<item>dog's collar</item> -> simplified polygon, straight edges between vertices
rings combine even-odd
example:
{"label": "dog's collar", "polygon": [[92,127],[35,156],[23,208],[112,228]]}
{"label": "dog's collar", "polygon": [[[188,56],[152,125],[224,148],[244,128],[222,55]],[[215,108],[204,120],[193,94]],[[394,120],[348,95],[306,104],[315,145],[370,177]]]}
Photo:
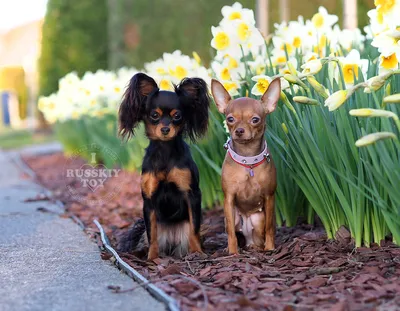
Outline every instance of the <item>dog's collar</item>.
{"label": "dog's collar", "polygon": [[253,156],[246,157],[238,154],[232,149],[231,142],[231,138],[228,138],[227,142],[224,145],[224,147],[227,151],[232,160],[240,165],[245,167],[249,172],[250,176],[253,177],[254,173],[253,168],[258,166],[262,164],[262,163],[266,161],[269,163],[270,161],[270,155],[268,149],[267,143],[268,142],[264,141],[264,146],[263,150],[260,154]]}

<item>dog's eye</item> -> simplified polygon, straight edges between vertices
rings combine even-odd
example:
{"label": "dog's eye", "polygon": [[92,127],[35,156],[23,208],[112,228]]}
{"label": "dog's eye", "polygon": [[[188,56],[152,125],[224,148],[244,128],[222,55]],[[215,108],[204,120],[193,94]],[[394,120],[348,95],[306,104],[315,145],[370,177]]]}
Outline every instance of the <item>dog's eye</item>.
{"label": "dog's eye", "polygon": [[228,117],[227,120],[228,123],[230,123],[234,122],[234,118],[232,117]]}
{"label": "dog's eye", "polygon": [[159,113],[154,111],[154,113],[153,111],[150,115],[150,118],[154,120],[158,120],[160,118],[160,114]]}
{"label": "dog's eye", "polygon": [[176,112],[175,114],[174,112],[173,118],[175,121],[179,121],[182,117],[180,112]]}
{"label": "dog's eye", "polygon": [[260,120],[261,119],[257,117],[253,117],[252,119],[252,123],[255,124],[257,124]]}

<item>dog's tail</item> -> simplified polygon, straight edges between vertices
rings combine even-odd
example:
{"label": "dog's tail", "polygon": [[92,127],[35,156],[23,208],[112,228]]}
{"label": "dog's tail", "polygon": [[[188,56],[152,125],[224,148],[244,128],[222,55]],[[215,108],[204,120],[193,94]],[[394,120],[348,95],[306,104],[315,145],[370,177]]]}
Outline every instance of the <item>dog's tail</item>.
{"label": "dog's tail", "polygon": [[147,247],[146,239],[145,234],[146,231],[144,219],[141,218],[135,222],[132,226],[117,239],[117,247],[118,251],[123,252],[141,251],[145,247]]}

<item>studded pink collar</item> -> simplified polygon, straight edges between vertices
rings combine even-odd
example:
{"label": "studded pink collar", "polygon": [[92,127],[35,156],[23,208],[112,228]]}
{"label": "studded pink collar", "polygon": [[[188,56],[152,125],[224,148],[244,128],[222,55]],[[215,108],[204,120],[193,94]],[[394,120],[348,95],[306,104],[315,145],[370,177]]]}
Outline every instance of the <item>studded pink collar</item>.
{"label": "studded pink collar", "polygon": [[232,149],[231,142],[231,138],[228,138],[228,140],[224,145],[224,147],[227,151],[232,160],[238,164],[245,167],[249,172],[250,176],[253,177],[254,173],[253,168],[258,166],[262,164],[262,163],[266,161],[269,163],[270,161],[270,154],[269,154],[266,141],[264,141],[264,146],[263,150],[260,154],[253,156],[246,157],[238,154]]}

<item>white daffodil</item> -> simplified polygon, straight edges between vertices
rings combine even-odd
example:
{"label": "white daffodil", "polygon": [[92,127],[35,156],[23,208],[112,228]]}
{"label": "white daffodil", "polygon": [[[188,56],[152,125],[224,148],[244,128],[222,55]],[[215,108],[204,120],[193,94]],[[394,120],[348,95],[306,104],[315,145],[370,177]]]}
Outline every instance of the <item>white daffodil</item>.
{"label": "white daffodil", "polygon": [[324,106],[328,107],[329,111],[333,111],[339,108],[339,107],[343,105],[343,103],[347,100],[348,96],[348,91],[346,90],[339,90],[328,97],[325,101],[325,102]]}
{"label": "white daffodil", "polygon": [[382,53],[379,57],[379,74],[384,74],[396,69],[399,67],[399,61],[400,59],[395,52],[386,56],[383,54]]}
{"label": "white daffodil", "polygon": [[386,56],[395,53],[400,56],[400,30],[388,30],[381,33],[375,37],[371,43],[372,46],[377,47],[379,52]]}
{"label": "white daffodil", "polygon": [[279,71],[280,74],[289,74],[298,75],[297,69],[298,65],[297,60],[296,58],[292,57],[285,63],[284,67],[280,68]]}
{"label": "white daffodil", "polygon": [[173,83],[168,79],[164,77],[165,78],[162,78],[156,79],[158,85],[160,89],[161,90],[172,91],[174,90],[173,85]]}
{"label": "white daffodil", "polygon": [[394,28],[398,26],[399,24],[400,1],[400,0],[375,0],[376,10],[377,10],[378,18],[382,18],[389,26],[390,27]]}
{"label": "white daffodil", "polygon": [[311,21],[313,25],[317,30],[318,31],[323,31],[332,27],[338,20],[338,16],[334,15],[330,15],[325,8],[321,6],[318,10],[318,13],[314,14],[311,20]]}
{"label": "white daffodil", "polygon": [[366,32],[367,36],[368,39],[372,39],[380,33],[389,29],[388,25],[383,18],[382,14],[380,13],[375,9],[368,11],[367,15],[370,19],[370,24],[364,27],[364,31]]}
{"label": "white daffodil", "polygon": [[240,85],[238,81],[223,81],[221,82],[224,87],[232,97],[239,95],[238,89],[240,89]]}
{"label": "white daffodil", "polygon": [[224,65],[216,61],[215,61],[211,63],[211,67],[215,74],[218,80],[228,81],[232,79],[232,75],[231,70],[228,66],[224,66]]}
{"label": "white daffodil", "polygon": [[260,55],[256,55],[254,59],[252,61],[248,61],[248,63],[247,63],[251,71],[257,74],[258,75],[264,74],[267,67],[268,63],[267,59],[264,56]]}
{"label": "white daffodil", "polygon": [[355,83],[354,78],[359,79],[361,73],[365,76],[368,69],[368,60],[362,59],[360,58],[360,54],[358,50],[351,50],[347,56],[343,58],[339,58],[342,68],[343,73],[343,77],[347,87],[351,87]]}
{"label": "white daffodil", "polygon": [[301,68],[303,69],[302,73],[306,75],[313,75],[319,72],[322,68],[322,63],[320,59],[313,59],[302,65]]}
{"label": "white daffodil", "polygon": [[243,7],[240,3],[236,2],[231,6],[226,6],[222,7],[221,12],[223,16],[223,21],[230,21],[241,20],[252,25],[256,25],[255,24],[254,12],[252,10],[244,8]]}
{"label": "white daffodil", "polygon": [[361,46],[365,39],[360,30],[360,29],[357,28],[353,30],[345,29],[341,30],[339,26],[335,24],[334,30],[333,30],[336,35],[339,46],[343,49],[348,52],[352,49],[354,48],[358,48]]}
{"label": "white daffodil", "polygon": [[216,27],[212,26],[211,29],[213,37],[211,41],[211,46],[219,52],[228,53],[233,49],[237,49],[239,47],[238,42],[233,33],[233,29],[232,28],[224,27]]}
{"label": "white daffodil", "polygon": [[256,82],[251,91],[251,94],[259,96],[264,94],[267,89],[268,89],[269,85],[272,80],[272,78],[268,76],[264,75],[258,75],[253,77],[252,76],[251,80]]}

